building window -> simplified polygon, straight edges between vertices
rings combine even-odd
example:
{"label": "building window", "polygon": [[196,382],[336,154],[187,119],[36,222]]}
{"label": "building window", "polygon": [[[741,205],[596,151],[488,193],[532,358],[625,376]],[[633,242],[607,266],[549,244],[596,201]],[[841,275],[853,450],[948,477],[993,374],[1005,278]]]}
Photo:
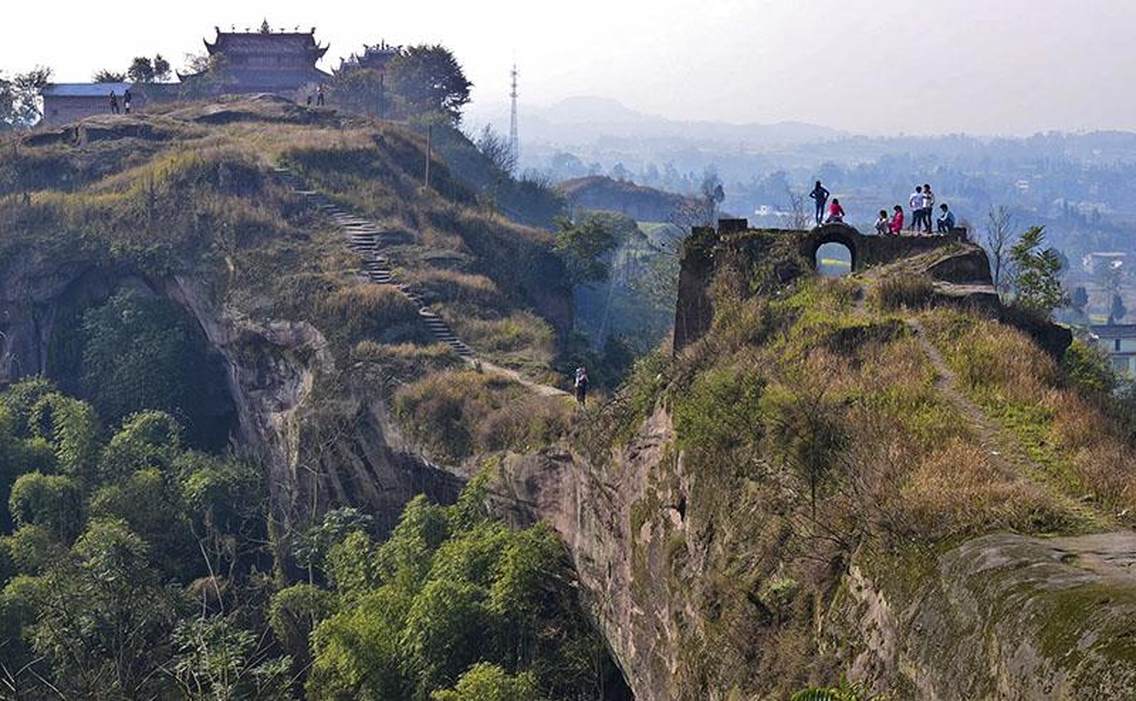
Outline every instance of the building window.
{"label": "building window", "polygon": [[1113,369],[1121,373],[1127,373],[1129,369],[1128,357],[1113,357],[1112,360]]}
{"label": "building window", "polygon": [[1117,353],[1121,351],[1121,340],[1119,339],[1115,339],[1114,344],[1114,349]]}

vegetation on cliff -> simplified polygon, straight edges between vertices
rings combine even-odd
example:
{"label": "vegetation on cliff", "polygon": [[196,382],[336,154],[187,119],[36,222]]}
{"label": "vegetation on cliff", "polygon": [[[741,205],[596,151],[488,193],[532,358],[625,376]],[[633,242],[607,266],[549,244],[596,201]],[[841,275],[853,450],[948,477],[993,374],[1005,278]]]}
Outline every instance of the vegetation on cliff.
{"label": "vegetation on cliff", "polygon": [[1045,352],[1022,332],[976,310],[933,306],[929,283],[913,275],[909,265],[831,281],[799,273],[808,267],[776,234],[756,235],[747,244],[759,253],[723,257],[713,287],[714,324],[706,336],[674,358],[657,355],[640,360],[629,382],[610,403],[591,412],[577,436],[598,480],[613,480],[640,448],[638,441],[656,441],[657,420],[649,424],[652,438],[639,438],[642,422],[661,411],[673,425],[674,441],[665,447],[669,458],[651,466],[642,497],[631,506],[632,598],[641,608],[681,599],[689,607],[668,650],[674,653],[674,684],[685,699],[732,689],[738,695],[785,696],[810,682],[832,683],[860,651],[854,635],[825,632],[839,590],[853,564],[881,585],[895,609],[927,582],[925,572],[940,551],[981,534],[1003,530],[1028,534],[1086,533],[1131,522],[1135,462],[1131,426],[1118,419],[1133,410],[1110,393],[1111,380],[1105,363],[1082,346],[1073,346],[1062,363]]}
{"label": "vegetation on cliff", "polygon": [[[341,231],[272,172],[277,164],[382,226],[386,255],[401,279],[442,315],[483,358],[550,382],[572,317],[568,281],[549,233],[512,223],[434,157],[428,189],[421,180],[428,153],[413,127],[351,118],[263,97],[155,109],[151,114],[92,118],[76,126],[15,136],[0,149],[0,260],[8,303],[14,305],[43,280],[53,325],[44,326],[47,367],[65,393],[38,379],[0,395],[0,474],[4,535],[0,543],[0,679],[31,699],[59,692],[82,697],[312,698],[570,698],[619,676],[580,608],[564,549],[545,528],[513,531],[484,513],[484,492],[471,492],[454,508],[412,502],[390,541],[381,542],[398,513],[328,512],[325,484],[352,484],[346,459],[329,454],[337,440],[356,448],[359,415],[372,409],[399,442],[438,459],[459,463],[486,452],[541,447],[566,432],[572,404],[564,397],[532,392],[523,376],[466,363],[428,333],[415,303],[393,287],[364,282]],[[215,391],[233,384],[236,371],[259,391],[279,380],[301,388],[294,474],[284,485],[269,479],[269,465],[235,459],[226,445],[236,429],[232,404],[218,414]],[[365,509],[367,491],[339,495]],[[222,376],[214,351],[221,346],[230,376]],[[463,169],[483,167],[472,156]]]}

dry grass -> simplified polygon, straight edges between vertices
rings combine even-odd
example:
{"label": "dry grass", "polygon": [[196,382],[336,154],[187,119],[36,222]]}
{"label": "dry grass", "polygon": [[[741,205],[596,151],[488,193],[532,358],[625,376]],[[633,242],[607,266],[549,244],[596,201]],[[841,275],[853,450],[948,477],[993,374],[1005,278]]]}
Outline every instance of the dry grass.
{"label": "dry grass", "polygon": [[925,276],[905,273],[886,276],[879,280],[871,287],[870,300],[876,308],[886,311],[894,311],[906,308],[911,309],[924,307],[930,302],[934,291],[932,281]]}
{"label": "dry grass", "polygon": [[409,439],[441,461],[460,462],[477,454],[499,450],[530,450],[554,442],[568,430],[573,404],[564,398],[535,396],[519,384],[499,376],[465,370],[433,374],[402,388],[394,395],[393,408]]}
{"label": "dry grass", "polygon": [[905,478],[893,504],[897,521],[905,524],[912,534],[922,538],[981,532],[996,529],[1009,529],[1023,531],[1050,530],[1068,525],[1073,520],[1045,490],[1020,476],[1002,474],[992,462],[989,455],[973,442],[954,437],[944,447],[921,456]]}
{"label": "dry grass", "polygon": [[328,333],[340,335],[350,341],[381,338],[399,326],[418,324],[418,312],[414,304],[398,290],[392,287],[363,283],[358,283],[333,290],[319,301],[318,306],[324,326]]}
{"label": "dry grass", "polygon": [[441,306],[442,313],[460,337],[479,352],[488,354],[494,361],[514,368],[548,367],[556,353],[555,334],[549,324],[542,318],[528,311],[517,311],[498,318],[478,318],[484,311],[472,305],[461,305],[450,304]]}
{"label": "dry grass", "polygon": [[497,284],[486,276],[462,272],[457,270],[442,268],[428,268],[411,271],[409,281],[431,301],[464,303],[496,308],[501,306],[503,301]]}
{"label": "dry grass", "polygon": [[1021,442],[1031,458],[1043,468],[1056,485],[1075,499],[1087,498],[1110,512],[1128,514],[1136,509],[1136,490],[1131,486],[1136,475],[1136,450],[1129,444],[1119,426],[1095,402],[1064,381],[1056,362],[1022,333],[992,321],[970,317],[954,312],[939,311],[930,317],[928,326],[969,395]]}

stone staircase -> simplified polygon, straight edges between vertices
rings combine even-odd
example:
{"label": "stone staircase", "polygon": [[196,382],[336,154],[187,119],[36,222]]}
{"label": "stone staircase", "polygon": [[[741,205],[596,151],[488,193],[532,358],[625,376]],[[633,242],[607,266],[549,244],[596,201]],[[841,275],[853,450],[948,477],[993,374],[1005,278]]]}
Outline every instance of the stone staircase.
{"label": "stone staircase", "polygon": [[277,178],[318,209],[325,213],[346,237],[348,247],[362,258],[360,274],[374,284],[393,286],[415,304],[419,316],[434,339],[447,345],[462,359],[472,363],[475,359],[475,352],[459,338],[445,321],[429,308],[425,300],[407,285],[398,281],[388,259],[381,252],[396,236],[394,232],[388,232],[374,222],[352,213],[319,191],[306,189],[300,177],[286,166],[275,166],[273,171]]}

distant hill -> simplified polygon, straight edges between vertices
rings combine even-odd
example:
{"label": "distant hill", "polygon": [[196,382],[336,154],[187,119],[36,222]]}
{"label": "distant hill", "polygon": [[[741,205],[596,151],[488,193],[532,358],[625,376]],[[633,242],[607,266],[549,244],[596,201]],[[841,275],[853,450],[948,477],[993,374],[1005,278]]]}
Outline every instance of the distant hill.
{"label": "distant hill", "polygon": [[[751,147],[781,146],[821,141],[848,136],[845,132],[817,125],[795,122],[733,124],[725,122],[674,120],[633,110],[615,99],[587,96],[567,98],[548,107],[525,107],[523,114],[523,138],[526,143],[569,144],[591,143],[611,138],[644,140],[675,139],[693,143],[744,144]],[[490,104],[480,108],[474,106],[469,112],[475,121],[497,121],[508,112],[504,106]]]}
{"label": "distant hill", "polygon": [[689,199],[677,194],[639,185],[629,181],[621,181],[605,176],[589,176],[565,181],[557,186],[571,206],[585,209],[618,212],[639,221],[665,222]]}

